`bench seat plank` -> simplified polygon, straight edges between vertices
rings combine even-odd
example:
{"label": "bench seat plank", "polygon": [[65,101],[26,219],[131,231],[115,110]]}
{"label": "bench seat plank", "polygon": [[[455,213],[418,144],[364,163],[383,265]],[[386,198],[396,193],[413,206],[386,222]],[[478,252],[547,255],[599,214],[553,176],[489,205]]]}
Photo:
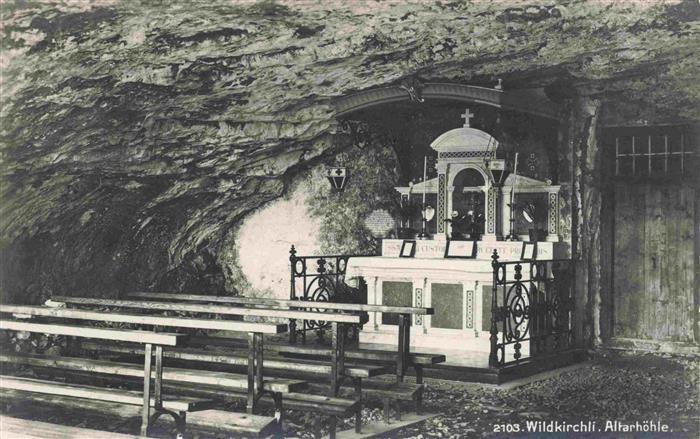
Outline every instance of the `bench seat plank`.
{"label": "bench seat plank", "polygon": [[[108,389],[92,386],[68,384],[30,378],[17,377],[4,375],[0,375],[0,387],[4,389],[46,394],[72,397],[139,406],[143,405],[143,395],[139,392],[116,389]],[[163,397],[163,407],[175,411],[190,411],[206,405],[210,405],[209,401],[183,397],[177,398]],[[151,398],[151,405],[155,406],[155,400]]]}
{"label": "bench seat plank", "polygon": [[278,334],[286,332],[287,324],[254,323],[228,320],[201,319],[145,315],[139,314],[126,314],[73,309],[32,306],[3,305],[1,312],[35,316],[52,317],[96,321],[101,321],[172,327],[204,329],[211,330],[247,332],[255,332],[267,334]]}
{"label": "bench seat plank", "polygon": [[223,296],[193,295],[170,293],[135,292],[127,295],[131,298],[184,301],[222,303],[235,303],[262,306],[289,307],[307,309],[326,309],[365,312],[377,312],[401,314],[424,315],[430,315],[434,314],[434,308],[428,308],[404,307],[395,306],[339,303],[333,302],[322,302],[310,301],[244,297],[238,296]]}
{"label": "bench seat plank", "polygon": [[[304,393],[291,392],[283,395],[283,406],[288,409],[317,411],[328,415],[345,416],[355,411],[358,404],[354,399],[349,399]],[[172,394],[215,400],[227,403],[246,401],[247,394],[244,390],[230,389],[223,391],[218,387],[187,383],[164,382],[163,390]],[[67,371],[60,371],[62,377],[79,382],[91,382],[95,376],[91,373]],[[101,375],[99,380],[116,385],[122,385],[129,381],[135,386],[139,386],[139,380],[132,377],[122,377]],[[260,401],[267,407],[274,407],[274,400],[268,395],[263,395]]]}
{"label": "bench seat plank", "polygon": [[[225,315],[256,316],[292,319],[318,320],[320,315],[316,312],[287,310],[289,309],[265,309],[227,306],[176,302],[172,303],[154,301],[98,299],[79,297],[57,296],[52,298],[52,302],[80,305],[107,306],[126,308],[133,308],[145,310],[163,310],[219,314]],[[323,315],[323,320],[342,323],[358,324],[362,323],[362,317],[355,314],[327,313]]]}
{"label": "bench seat plank", "polygon": [[[243,352],[236,354],[222,354],[206,350],[186,349],[170,349],[163,352],[163,357],[192,361],[197,361],[240,366],[247,366],[248,359]],[[306,360],[272,359],[268,357],[263,359],[264,370],[296,371],[322,375],[327,375],[331,373],[331,365],[323,362]],[[106,352],[121,353],[129,355],[143,355],[143,347],[136,345],[130,345],[103,344],[88,342],[80,344],[83,349]],[[368,378],[388,373],[388,366],[345,364],[344,371],[348,376],[358,378]]]}
{"label": "bench seat plank", "polygon": [[266,436],[278,428],[277,420],[273,417],[255,415],[217,410],[207,410],[188,414],[188,424],[196,424],[198,428],[210,429],[218,433],[225,432],[231,432],[241,434],[251,434],[257,436]]}
{"label": "bench seat plank", "polygon": [[111,432],[68,426],[37,421],[21,419],[0,415],[0,437],[6,438],[41,439],[51,438],[58,439],[93,439],[97,438],[104,439],[137,439],[143,437]]}
{"label": "bench seat plank", "polygon": [[[15,401],[24,405],[32,404],[40,408],[59,407],[69,410],[76,410],[96,416],[108,415],[126,420],[141,416],[140,408],[135,406],[78,398],[45,394],[36,394],[20,391],[0,389],[0,395],[4,401]],[[188,430],[197,430],[202,429],[220,433],[223,428],[228,432],[265,437],[270,430],[274,428],[275,418],[253,415],[247,415],[245,420],[235,417],[227,417],[223,419],[222,429],[212,425],[200,416],[196,416],[197,412],[187,414],[187,422]],[[99,434],[84,438],[91,439],[99,438],[113,439],[100,430]],[[170,416],[161,416],[159,422],[173,423]],[[210,418],[212,415],[210,410],[204,410],[205,418]],[[54,434],[42,435],[41,439],[57,437]],[[242,425],[238,427],[232,422],[240,420]],[[256,424],[260,426],[261,430],[256,432]]]}
{"label": "bench seat plank", "polygon": [[[263,349],[273,352],[305,355],[323,357],[330,356],[331,352],[331,348],[303,345],[293,345],[274,343],[266,343]],[[396,352],[380,350],[360,349],[345,349],[345,355],[347,359],[356,359],[377,361],[394,362],[397,354]],[[188,339],[187,345],[198,346],[215,346],[237,348],[243,348],[246,346],[244,340],[234,338],[218,337],[208,337],[194,336]],[[442,354],[418,353],[409,352],[409,363],[428,366],[446,361],[446,356]]]}
{"label": "bench seat plank", "polygon": [[34,332],[49,334],[75,336],[87,338],[93,338],[117,341],[148,343],[167,346],[176,346],[179,339],[187,338],[185,334],[162,333],[157,333],[148,331],[100,328],[59,324],[51,324],[27,322],[1,319],[0,322],[0,329],[7,330]]}
{"label": "bench seat plank", "polygon": [[[0,353],[0,361],[12,363],[43,367],[49,367],[125,376],[138,377],[143,378],[143,367],[137,364],[113,362],[102,360],[68,357],[48,357],[36,355],[15,355]],[[234,389],[248,390],[248,376],[229,373],[204,371],[178,368],[163,367],[163,380],[167,381],[195,383],[205,385],[211,385]],[[280,393],[287,393],[305,389],[307,385],[306,381],[266,377],[263,381],[263,389]]]}

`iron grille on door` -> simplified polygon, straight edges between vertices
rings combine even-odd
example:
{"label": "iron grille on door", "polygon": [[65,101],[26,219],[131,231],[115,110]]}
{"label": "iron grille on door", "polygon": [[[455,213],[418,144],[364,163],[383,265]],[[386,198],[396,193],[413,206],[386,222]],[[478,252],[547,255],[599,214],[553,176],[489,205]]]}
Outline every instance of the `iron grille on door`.
{"label": "iron grille on door", "polygon": [[697,174],[698,166],[698,134],[696,130],[681,126],[626,128],[616,129],[614,135],[614,176],[619,177],[646,178],[671,178]]}

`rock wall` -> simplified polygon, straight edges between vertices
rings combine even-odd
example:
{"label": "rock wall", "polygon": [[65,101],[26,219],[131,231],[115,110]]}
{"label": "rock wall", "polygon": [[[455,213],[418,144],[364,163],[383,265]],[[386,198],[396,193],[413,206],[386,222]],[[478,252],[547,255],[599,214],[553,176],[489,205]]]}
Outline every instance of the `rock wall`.
{"label": "rock wall", "polygon": [[230,268],[232,232],[251,212],[282,196],[301,172],[348,147],[348,140],[338,133],[332,102],[335,98],[373,87],[396,84],[407,78],[491,86],[500,77],[505,88],[547,87],[553,99],[570,100],[576,92],[601,100],[601,118],[617,122],[699,119],[698,2],[492,2],[241,2],[219,1],[162,3],[135,0],[119,2],[12,3],[2,6],[1,107],[2,204],[0,214],[0,291],[3,301],[37,302],[53,294],[116,296],[133,289],[235,293],[242,281]]}

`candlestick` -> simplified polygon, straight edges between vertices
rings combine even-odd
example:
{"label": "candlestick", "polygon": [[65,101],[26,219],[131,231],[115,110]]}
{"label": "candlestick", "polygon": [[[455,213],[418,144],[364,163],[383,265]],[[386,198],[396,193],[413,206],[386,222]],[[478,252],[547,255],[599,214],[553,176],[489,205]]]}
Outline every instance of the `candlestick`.
{"label": "candlestick", "polygon": [[515,207],[514,198],[517,179],[518,154],[516,151],[514,160],[513,181],[511,191],[510,210],[509,223],[510,229],[509,234],[506,238],[506,240],[511,241],[517,241],[518,238],[514,231],[515,213]]}

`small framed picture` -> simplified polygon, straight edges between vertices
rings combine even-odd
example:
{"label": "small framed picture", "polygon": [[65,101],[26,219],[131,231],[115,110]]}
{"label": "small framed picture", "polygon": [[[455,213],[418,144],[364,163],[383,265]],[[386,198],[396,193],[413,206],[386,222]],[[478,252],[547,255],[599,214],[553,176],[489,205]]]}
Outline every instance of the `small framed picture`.
{"label": "small framed picture", "polygon": [[521,257],[521,260],[535,260],[537,255],[537,251],[536,242],[523,242]]}
{"label": "small framed picture", "polygon": [[477,250],[476,241],[464,241],[448,240],[447,243],[444,258],[455,258],[472,259],[476,258],[476,252]]}
{"label": "small framed picture", "polygon": [[416,248],[416,241],[412,240],[404,240],[401,248],[400,257],[406,258],[410,258],[414,257]]}

